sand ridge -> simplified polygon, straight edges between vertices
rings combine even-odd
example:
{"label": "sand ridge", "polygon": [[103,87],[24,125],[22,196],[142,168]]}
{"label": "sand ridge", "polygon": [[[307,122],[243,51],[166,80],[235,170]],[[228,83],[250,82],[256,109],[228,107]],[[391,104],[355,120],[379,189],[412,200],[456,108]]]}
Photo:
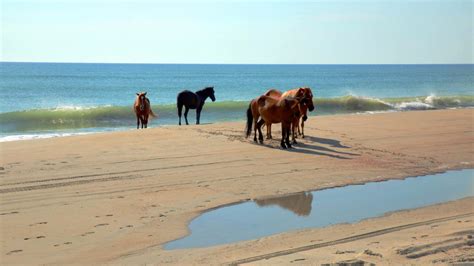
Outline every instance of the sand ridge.
{"label": "sand ridge", "polygon": [[[1,143],[0,188],[1,264],[25,263],[29,264],[149,263],[206,264],[231,263],[238,260],[307,245],[304,234],[284,234],[253,241],[203,249],[163,251],[162,244],[187,234],[187,223],[202,212],[223,205],[245,200],[317,189],[439,172],[451,169],[471,168],[474,161],[473,109],[461,109],[360,115],[340,115],[309,118],[305,128],[306,137],[295,149],[285,150],[279,149],[279,130],[274,130],[274,140],[261,145],[243,137],[245,122],[220,123],[196,126],[176,126],[58,138]],[[412,223],[468,213],[467,205],[462,201],[446,205],[441,213],[434,211],[413,217]],[[387,228],[405,224],[395,219],[386,223]],[[355,228],[340,237],[363,233]],[[411,259],[396,255],[403,262]]]}

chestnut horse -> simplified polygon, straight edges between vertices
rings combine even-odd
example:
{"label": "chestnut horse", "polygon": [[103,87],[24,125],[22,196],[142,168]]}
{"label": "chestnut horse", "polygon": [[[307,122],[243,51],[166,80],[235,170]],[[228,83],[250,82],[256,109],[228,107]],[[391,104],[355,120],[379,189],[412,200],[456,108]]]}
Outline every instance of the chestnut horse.
{"label": "chestnut horse", "polygon": [[150,101],[149,100],[146,96],[147,92],[139,92],[141,93],[136,93],[137,97],[134,103],[134,109],[137,119],[137,129],[139,129],[140,123],[141,121],[141,128],[147,128],[148,120],[149,116],[156,117],[156,116],[151,109]]}
{"label": "chestnut horse", "polygon": [[[248,138],[251,134],[253,124],[254,128],[254,141],[257,141],[256,133],[258,129],[260,143],[263,143],[263,135],[261,131],[262,124],[281,123],[282,125],[282,138],[280,144],[282,148],[292,148],[289,139],[291,124],[295,117],[299,117],[299,99],[285,98],[276,99],[274,97],[263,95],[251,101],[247,110],[247,120],[246,135]],[[259,117],[263,118],[257,122]]]}
{"label": "chestnut horse", "polygon": [[[304,138],[304,122],[308,119],[307,115],[308,109],[313,112],[314,108],[313,99],[312,101],[313,95],[311,89],[308,87],[303,87],[301,88],[289,90],[284,93],[274,89],[267,91],[264,95],[270,96],[274,98],[279,99],[280,97],[285,98],[291,97],[294,98],[301,98],[299,106],[300,116],[293,121],[292,126],[293,138],[292,136],[293,143],[296,143],[296,128],[299,134]],[[272,139],[271,130],[271,124],[266,124],[267,130],[267,139]],[[301,124],[301,133],[300,130],[300,124],[299,122],[302,117]]]}
{"label": "chestnut horse", "polygon": [[[308,109],[311,113],[314,109],[313,98],[313,93],[309,87],[302,87],[295,89],[289,90],[283,93],[281,97],[302,97],[303,99],[299,106],[300,108],[300,116],[294,122],[292,126],[294,137],[296,137],[296,129],[298,130],[298,134],[301,134],[302,138],[304,138],[304,122],[307,120],[308,116],[307,117]],[[299,122],[301,118],[301,133],[300,130],[300,124]]]}

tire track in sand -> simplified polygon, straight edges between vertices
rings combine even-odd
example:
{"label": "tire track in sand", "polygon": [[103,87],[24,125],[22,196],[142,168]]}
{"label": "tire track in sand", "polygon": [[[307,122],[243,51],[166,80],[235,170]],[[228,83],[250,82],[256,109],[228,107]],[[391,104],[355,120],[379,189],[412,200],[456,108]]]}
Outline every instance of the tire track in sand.
{"label": "tire track in sand", "polygon": [[[249,161],[249,159],[243,159],[241,160],[232,160],[212,162],[205,163],[191,164],[172,166],[154,168],[142,169],[126,171],[105,173],[66,177],[31,181],[22,182],[6,184],[0,185],[0,187],[4,186],[29,184],[36,183],[54,182],[55,183],[34,185],[0,189],[0,194],[25,191],[44,189],[74,185],[79,185],[89,183],[98,182],[102,182],[118,180],[123,179],[134,179],[139,178],[144,176],[136,175],[120,175],[123,174],[127,174],[132,173],[152,171],[169,169],[178,168],[183,168],[204,166],[245,161]],[[100,178],[94,178],[92,177],[109,176],[112,175],[117,175],[115,176]],[[69,180],[65,182],[56,182],[59,181],[64,181]],[[92,178],[94,179],[84,179],[87,178]],[[82,180],[75,180],[80,179]]]}
{"label": "tire track in sand", "polygon": [[242,259],[227,263],[225,265],[238,265],[257,261],[271,258],[275,257],[282,256],[304,251],[326,247],[355,241],[359,240],[373,237],[385,234],[400,231],[406,229],[447,221],[466,217],[470,216],[474,214],[474,212],[470,212],[472,213],[467,213],[458,215],[440,218],[414,223],[397,226],[374,231],[366,233],[348,237],[321,243],[304,246],[280,251],[270,253]]}

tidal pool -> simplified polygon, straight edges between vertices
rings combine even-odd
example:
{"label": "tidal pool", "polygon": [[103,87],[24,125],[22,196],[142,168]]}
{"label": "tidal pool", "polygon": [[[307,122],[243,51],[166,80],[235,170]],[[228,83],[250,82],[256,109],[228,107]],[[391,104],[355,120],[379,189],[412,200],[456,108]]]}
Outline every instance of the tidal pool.
{"label": "tidal pool", "polygon": [[450,171],[440,174],[412,177],[402,180],[393,180],[340,187],[255,200],[219,208],[206,212],[192,220],[189,226],[191,232],[188,236],[166,243],[164,249],[177,249],[206,247],[246,240],[255,239],[271,235],[300,229],[324,227],[335,224],[346,223],[353,223],[368,218],[380,216],[388,212],[422,207],[472,196],[474,196],[474,168],[456,171]]}

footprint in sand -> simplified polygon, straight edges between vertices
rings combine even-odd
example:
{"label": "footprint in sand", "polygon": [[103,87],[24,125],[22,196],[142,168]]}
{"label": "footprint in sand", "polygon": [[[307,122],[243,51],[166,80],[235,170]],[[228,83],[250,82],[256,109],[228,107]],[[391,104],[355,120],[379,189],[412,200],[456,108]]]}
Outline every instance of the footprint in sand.
{"label": "footprint in sand", "polygon": [[47,222],[39,222],[37,223],[31,224],[28,226],[42,225],[49,223]]}
{"label": "footprint in sand", "polygon": [[63,244],[68,245],[72,244],[72,242],[66,242]]}
{"label": "footprint in sand", "polygon": [[10,255],[16,253],[22,252],[24,250],[13,250],[7,253],[6,254],[6,255]]}
{"label": "footprint in sand", "polygon": [[96,232],[90,231],[85,233],[84,233],[80,236],[84,236],[82,237],[89,235],[89,234],[93,234]]}
{"label": "footprint in sand", "polygon": [[128,227],[129,228],[134,226],[132,225],[127,225],[123,227],[118,228],[120,229],[124,229],[122,228]]}
{"label": "footprint in sand", "polygon": [[45,236],[38,236],[35,238],[40,239],[45,238]]}
{"label": "footprint in sand", "polygon": [[106,223],[101,223],[103,224],[98,224],[93,227],[95,227],[106,226],[110,224]]}
{"label": "footprint in sand", "polygon": [[300,258],[298,259],[296,259],[289,262],[291,263],[301,261],[307,260],[304,258]]}
{"label": "footprint in sand", "polygon": [[18,214],[20,212],[16,211],[12,211],[14,212],[0,213],[0,215]]}

